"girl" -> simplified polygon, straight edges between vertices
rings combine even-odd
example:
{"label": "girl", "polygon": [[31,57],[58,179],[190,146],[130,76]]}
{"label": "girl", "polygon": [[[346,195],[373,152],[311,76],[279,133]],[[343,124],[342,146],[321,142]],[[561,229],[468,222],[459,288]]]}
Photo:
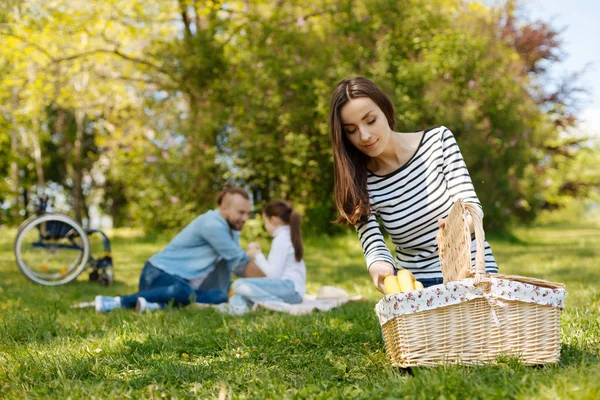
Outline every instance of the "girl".
{"label": "girl", "polygon": [[[330,103],[330,125],[334,163],[334,197],[339,214],[338,221],[356,226],[370,275],[376,288],[384,294],[383,279],[398,269],[408,269],[426,287],[443,282],[436,239],[438,228],[442,226],[455,199],[476,204],[483,213],[461,153],[452,133],[444,125],[416,132],[400,133],[395,131],[395,109],[389,98],[370,80],[358,77],[342,81],[335,89]],[[384,241],[376,216],[380,217],[396,248],[396,259],[393,258]],[[491,272],[499,271],[487,241],[485,247],[486,271]],[[472,244],[472,265],[475,258],[475,240]],[[470,230],[473,234],[472,220],[469,215]]]}
{"label": "girl", "polygon": [[299,214],[289,205],[285,201],[275,200],[265,205],[262,211],[265,228],[273,239],[268,259],[261,253],[259,243],[252,243],[248,245],[247,253],[264,272],[266,278],[239,278],[232,283],[233,296],[228,300],[235,314],[242,314],[248,311],[252,303],[272,301],[293,304],[301,303],[306,290],[306,269],[303,259],[303,246],[301,234],[301,219]]}

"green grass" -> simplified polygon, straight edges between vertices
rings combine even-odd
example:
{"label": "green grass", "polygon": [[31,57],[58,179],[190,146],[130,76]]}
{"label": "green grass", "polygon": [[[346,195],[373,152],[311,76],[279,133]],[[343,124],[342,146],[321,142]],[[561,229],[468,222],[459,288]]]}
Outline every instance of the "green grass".
{"label": "green grass", "polygon": [[260,311],[240,318],[220,315],[213,310],[185,308],[138,315],[130,310],[119,310],[105,315],[97,314],[91,309],[69,309],[71,303],[92,299],[97,294],[116,295],[135,291],[138,277],[145,259],[166,244],[166,237],[145,238],[128,231],[118,231],[111,234],[118,282],[107,289],[89,281],[82,275],[78,281],[59,287],[45,287],[28,282],[17,269],[12,253],[13,230],[0,230],[0,398],[216,398],[223,393],[228,398],[329,398],[508,399],[598,399],[600,395],[600,227],[592,225],[553,225],[516,230],[513,238],[490,239],[501,271],[565,282],[568,289],[567,307],[561,319],[562,356],[559,365],[543,367],[526,367],[509,360],[496,366],[417,368],[407,371],[391,367],[386,360],[377,319],[373,309],[380,296],[370,285],[356,236],[307,238],[306,249],[310,293],[325,284],[339,286],[354,294],[365,294],[367,301],[345,305],[329,312],[297,317]]}

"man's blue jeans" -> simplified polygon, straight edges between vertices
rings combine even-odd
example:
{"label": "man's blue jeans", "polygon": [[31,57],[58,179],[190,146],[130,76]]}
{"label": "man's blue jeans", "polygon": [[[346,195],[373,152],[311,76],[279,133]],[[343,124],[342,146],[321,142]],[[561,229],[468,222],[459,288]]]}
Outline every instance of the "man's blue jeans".
{"label": "man's blue jeans", "polygon": [[205,303],[216,304],[227,302],[228,298],[227,288],[203,288],[203,286],[198,290],[194,290],[186,280],[180,277],[169,274],[153,266],[150,262],[146,262],[140,277],[139,286],[139,291],[134,294],[121,297],[121,306],[125,308],[134,308],[139,297],[145,298],[148,302],[166,304],[173,302],[174,305],[188,305],[195,297],[195,301]]}
{"label": "man's blue jeans", "polygon": [[290,304],[297,304],[302,302],[302,297],[296,292],[292,281],[287,280],[264,278],[241,278],[234,281],[232,285],[234,294],[229,300],[229,303],[239,311],[237,312],[247,311],[252,304],[258,302],[266,302],[270,301],[283,302]]}

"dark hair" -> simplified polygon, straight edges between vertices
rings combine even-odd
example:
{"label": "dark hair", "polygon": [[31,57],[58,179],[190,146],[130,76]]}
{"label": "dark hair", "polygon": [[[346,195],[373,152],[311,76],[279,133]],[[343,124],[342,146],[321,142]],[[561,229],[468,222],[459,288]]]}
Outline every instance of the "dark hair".
{"label": "dark hair", "polygon": [[395,125],[395,109],[389,97],[373,82],[363,77],[357,77],[343,80],[335,89],[332,96],[330,106],[330,129],[332,142],[334,165],[334,192],[335,202],[339,215],[335,222],[342,222],[354,225],[359,222],[364,222],[370,214],[369,196],[367,189],[367,164],[370,158],[349,142],[343,129],[340,113],[341,108],[352,99],[363,97],[369,97],[382,111],[387,119],[389,127],[394,131]]}
{"label": "dark hair", "polygon": [[301,218],[298,212],[294,210],[291,205],[281,200],[275,200],[266,204],[263,208],[262,212],[268,217],[277,216],[286,224],[290,224],[291,238],[292,244],[294,248],[295,258],[297,262],[301,261],[303,257],[303,244],[301,234]]}
{"label": "dark hair", "polygon": [[230,195],[237,194],[241,196],[247,200],[251,200],[248,192],[244,189],[240,187],[233,186],[231,187],[227,187],[219,192],[216,199],[217,205],[221,205],[225,196],[229,194]]}

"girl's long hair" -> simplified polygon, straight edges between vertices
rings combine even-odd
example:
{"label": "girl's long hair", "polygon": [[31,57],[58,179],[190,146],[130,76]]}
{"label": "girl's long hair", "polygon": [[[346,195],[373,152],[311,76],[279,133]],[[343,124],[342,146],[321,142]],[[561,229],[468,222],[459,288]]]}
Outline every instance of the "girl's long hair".
{"label": "girl's long hair", "polygon": [[281,200],[275,200],[266,204],[263,208],[262,213],[268,217],[277,216],[286,224],[290,226],[292,244],[294,248],[294,253],[296,261],[299,262],[303,259],[303,245],[301,233],[301,218],[298,212],[294,210],[292,206],[286,202]]}
{"label": "girl's long hair", "polygon": [[395,109],[389,97],[373,82],[363,77],[356,77],[343,80],[335,89],[332,96],[330,106],[330,130],[332,142],[334,165],[334,192],[335,202],[339,215],[335,222],[340,222],[354,225],[367,219],[370,214],[370,208],[369,195],[367,189],[367,164],[370,158],[349,142],[343,129],[343,124],[341,120],[340,111],[344,105],[352,99],[363,97],[369,97],[382,111],[387,119],[390,129],[395,130]]}

